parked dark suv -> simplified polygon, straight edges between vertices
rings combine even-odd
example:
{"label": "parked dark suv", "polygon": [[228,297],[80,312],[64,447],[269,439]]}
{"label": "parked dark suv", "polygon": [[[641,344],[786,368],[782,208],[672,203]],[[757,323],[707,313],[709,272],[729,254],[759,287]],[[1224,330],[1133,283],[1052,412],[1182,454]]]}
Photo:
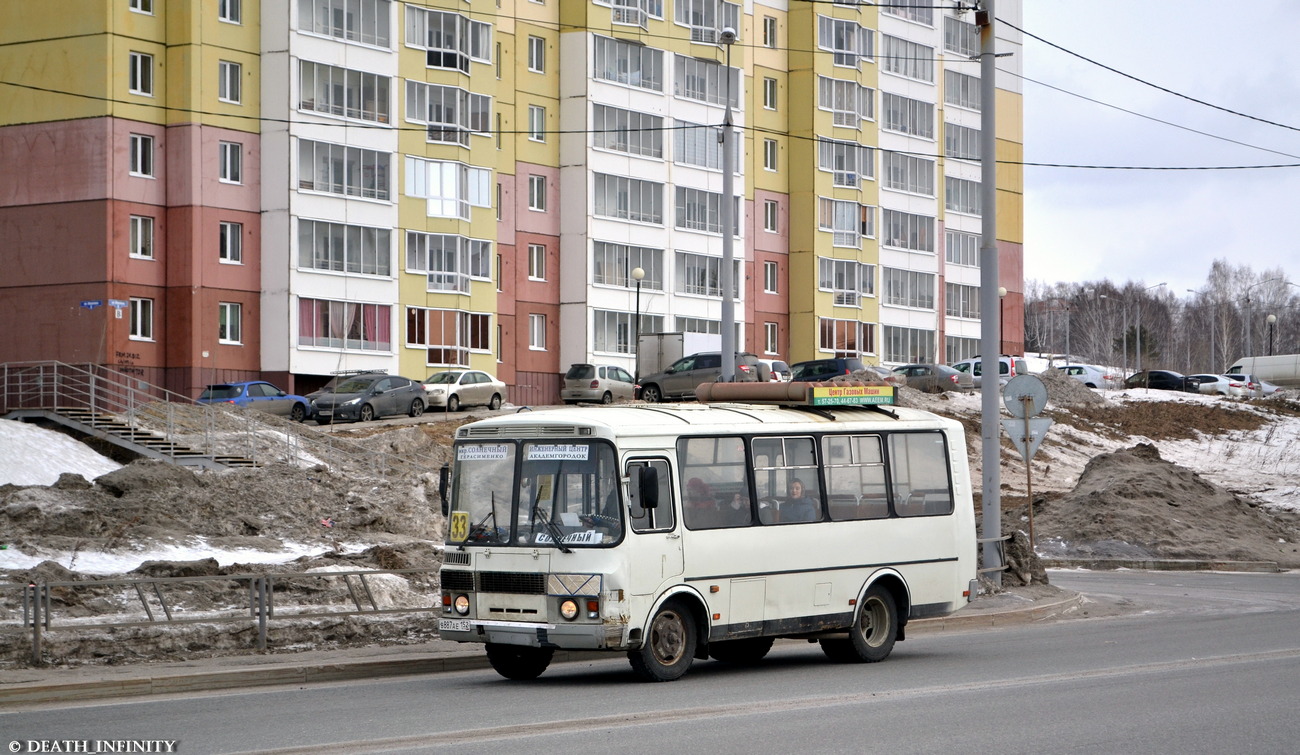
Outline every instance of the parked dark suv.
{"label": "parked dark suv", "polygon": [[405,377],[384,374],[366,373],[352,376],[340,381],[333,391],[324,393],[312,403],[317,424],[330,424],[337,421],[357,421],[366,422],[380,417],[403,414],[415,417],[422,415],[426,407],[426,398],[424,386]]}
{"label": "parked dark suv", "polygon": [[828,380],[834,377],[848,374],[865,369],[864,363],[859,358],[829,358],[799,362],[791,365],[792,374],[791,381],[797,381],[814,382]]}
{"label": "parked dark suv", "polygon": [[[716,382],[721,374],[721,352],[700,352],[678,360],[662,372],[652,374],[639,379],[641,398],[648,402],[656,402],[666,399],[680,398],[685,399],[694,398],[696,386],[706,382]],[[736,382],[769,382],[771,370],[753,354],[748,352],[736,352]]]}
{"label": "parked dark suv", "polygon": [[1200,379],[1194,377],[1186,376],[1174,371],[1160,370],[1149,370],[1136,373],[1128,377],[1124,384],[1125,388],[1144,388],[1190,392],[1199,392]]}

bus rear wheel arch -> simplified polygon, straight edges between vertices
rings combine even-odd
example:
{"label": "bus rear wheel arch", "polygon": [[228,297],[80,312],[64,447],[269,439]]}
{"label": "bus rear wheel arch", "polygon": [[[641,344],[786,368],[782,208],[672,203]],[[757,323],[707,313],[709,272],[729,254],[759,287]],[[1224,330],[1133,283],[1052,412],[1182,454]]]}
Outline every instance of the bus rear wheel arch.
{"label": "bus rear wheel arch", "polygon": [[655,682],[672,681],[682,677],[693,663],[697,647],[699,630],[696,620],[688,606],[679,599],[670,599],[658,608],[650,622],[640,648],[629,651],[628,658],[633,669],[643,680]]}
{"label": "bus rear wheel arch", "polygon": [[872,663],[882,661],[889,655],[901,634],[898,611],[894,596],[883,584],[878,583],[871,586],[863,596],[853,625],[849,630],[848,638],[829,638],[819,641],[826,656],[836,662]]}

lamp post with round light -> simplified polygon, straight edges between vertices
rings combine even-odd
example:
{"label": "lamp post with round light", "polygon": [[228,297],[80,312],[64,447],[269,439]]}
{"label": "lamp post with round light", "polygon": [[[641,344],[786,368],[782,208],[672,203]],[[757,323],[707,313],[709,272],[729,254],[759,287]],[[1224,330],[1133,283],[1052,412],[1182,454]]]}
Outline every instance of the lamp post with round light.
{"label": "lamp post with round light", "polygon": [[640,300],[642,280],[645,276],[645,272],[641,267],[637,267],[632,270],[630,274],[636,285],[634,325],[634,379],[639,381],[639,339],[640,317]]}
{"label": "lamp post with round light", "polygon": [[1275,314],[1269,314],[1266,319],[1268,326],[1268,356],[1274,356],[1274,330],[1277,317]]}

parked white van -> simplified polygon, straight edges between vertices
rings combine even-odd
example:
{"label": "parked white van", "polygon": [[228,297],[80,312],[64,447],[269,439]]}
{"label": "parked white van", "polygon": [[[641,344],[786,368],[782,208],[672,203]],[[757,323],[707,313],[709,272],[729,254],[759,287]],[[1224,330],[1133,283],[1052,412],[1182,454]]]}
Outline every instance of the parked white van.
{"label": "parked white van", "polygon": [[1300,388],[1300,354],[1243,357],[1234,361],[1224,374],[1252,374],[1258,379],[1273,383],[1283,388]]}

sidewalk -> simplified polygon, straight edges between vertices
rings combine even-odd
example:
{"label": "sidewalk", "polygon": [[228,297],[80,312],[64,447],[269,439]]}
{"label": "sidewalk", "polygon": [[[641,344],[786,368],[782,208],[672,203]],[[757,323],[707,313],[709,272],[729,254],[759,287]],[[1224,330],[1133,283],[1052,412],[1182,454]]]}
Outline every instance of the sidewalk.
{"label": "sidewalk", "polygon": [[[183,661],[112,666],[48,667],[0,670],[0,708],[29,703],[64,702],[288,684],[303,685],[312,683],[489,668],[481,645],[434,641],[416,645],[371,647],[255,655],[225,656]],[[1022,592],[1012,591],[981,597],[949,617],[911,621],[906,627],[909,639],[937,632],[985,628],[1037,621],[1068,613],[1082,605],[1081,594],[1051,588],[1042,591]],[[557,652],[554,663],[619,656],[612,652]]]}

